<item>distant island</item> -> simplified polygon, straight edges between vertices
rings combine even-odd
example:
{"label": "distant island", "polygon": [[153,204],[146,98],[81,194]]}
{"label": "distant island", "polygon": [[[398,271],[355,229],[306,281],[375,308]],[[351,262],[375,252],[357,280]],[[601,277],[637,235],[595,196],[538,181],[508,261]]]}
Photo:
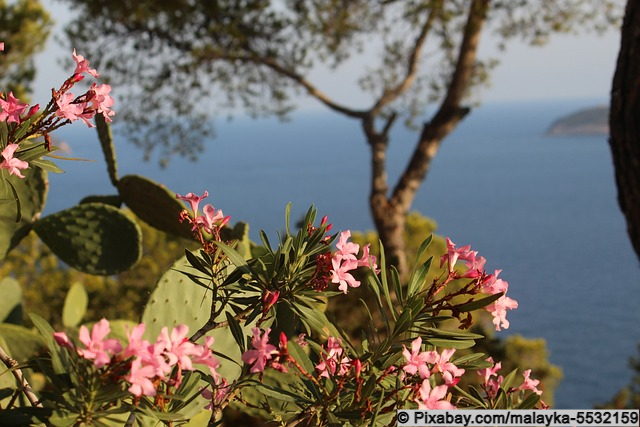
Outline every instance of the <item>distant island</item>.
{"label": "distant island", "polygon": [[599,106],[581,110],[566,116],[560,118],[553,122],[545,134],[554,136],[573,135],[609,135],[608,119],[609,113],[609,108],[604,106]]}

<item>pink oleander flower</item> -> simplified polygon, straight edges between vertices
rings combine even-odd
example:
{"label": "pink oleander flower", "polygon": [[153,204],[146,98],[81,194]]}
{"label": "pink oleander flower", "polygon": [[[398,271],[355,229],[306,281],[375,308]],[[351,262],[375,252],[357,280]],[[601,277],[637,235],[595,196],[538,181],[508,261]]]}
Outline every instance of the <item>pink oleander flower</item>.
{"label": "pink oleander flower", "polygon": [[517,309],[518,305],[517,301],[510,298],[504,295],[497,300],[485,307],[485,309],[491,313],[493,317],[493,322],[496,326],[496,330],[500,332],[501,327],[505,329],[509,328],[509,323],[506,318],[507,310]]}
{"label": "pink oleander flower", "polygon": [[207,388],[201,388],[201,395],[210,402],[203,408],[206,410],[212,410],[217,407],[221,405],[225,400],[229,392],[229,387],[228,383],[225,378],[221,378],[217,383],[215,387],[215,392]]}
{"label": "pink oleander flower", "polygon": [[191,356],[197,354],[198,350],[195,349],[196,345],[188,339],[187,335],[189,327],[183,324],[173,328],[170,335],[167,327],[163,327],[156,341],[164,347],[164,354],[170,367],[178,365],[182,369],[189,370],[193,370]]}
{"label": "pink oleander flower", "polygon": [[106,84],[99,85],[93,83],[88,93],[92,95],[88,101],[97,114],[102,114],[106,122],[112,122],[111,116],[115,115],[115,112],[110,109],[114,104],[114,100],[109,94],[111,90],[111,86]]}
{"label": "pink oleander flower", "polygon": [[440,268],[446,263],[448,263],[448,269],[450,273],[453,273],[455,264],[459,260],[463,260],[467,261],[474,262],[477,252],[470,250],[470,245],[464,246],[456,249],[454,243],[447,236],[446,240],[447,246],[447,253],[441,256],[441,261]]}
{"label": "pink oleander flower", "polygon": [[194,347],[194,351],[191,358],[193,363],[198,364],[204,365],[208,367],[212,376],[215,378],[220,377],[216,370],[220,367],[220,363],[218,359],[214,357],[213,352],[211,348],[214,342],[214,337],[206,336],[204,345],[197,345]]}
{"label": "pink oleander flower", "polygon": [[142,339],[146,327],[144,323],[140,323],[134,327],[131,331],[127,331],[128,345],[123,351],[122,355],[124,358],[137,357],[147,361],[151,356],[150,350],[151,346],[150,342]]}
{"label": "pink oleander flower", "polygon": [[482,292],[489,294],[506,293],[508,289],[508,282],[498,278],[498,276],[502,270],[495,270],[493,274],[488,276],[486,280],[482,284]]}
{"label": "pink oleander flower", "polygon": [[83,56],[76,53],[76,49],[74,49],[72,54],[75,62],[76,62],[76,67],[74,73],[76,75],[86,73],[96,78],[97,78],[101,75],[94,69],[89,68],[90,63]]}
{"label": "pink oleander flower", "polygon": [[412,341],[411,352],[403,345],[403,355],[408,362],[402,367],[403,371],[411,375],[415,375],[417,371],[422,379],[426,379],[430,377],[431,373],[430,369],[427,365],[427,363],[434,363],[438,358],[438,354],[433,351],[429,351],[421,352],[421,347],[422,341],[421,337],[418,337]]}
{"label": "pink oleander flower", "polygon": [[208,191],[205,191],[202,196],[198,196],[195,194],[190,192],[183,196],[176,194],[177,199],[189,202],[191,209],[193,217],[194,218],[198,217],[198,210],[199,202],[205,198],[209,195]]}
{"label": "pink oleander flower", "polygon": [[442,373],[443,378],[447,386],[453,386],[457,384],[465,371],[464,369],[456,367],[453,363],[449,361],[451,357],[456,351],[455,349],[445,349],[441,354],[437,355],[434,365],[432,372],[438,372]]}
{"label": "pink oleander flower", "polygon": [[124,378],[132,385],[127,390],[138,398],[143,395],[148,396],[155,396],[157,392],[151,379],[155,377],[155,370],[153,366],[149,365],[142,366],[142,359],[134,359],[131,364],[130,371],[128,375]]}
{"label": "pink oleander flower", "polygon": [[476,253],[472,251],[471,253],[470,260],[466,261],[465,264],[468,269],[463,275],[463,277],[472,279],[477,278],[482,276],[484,272],[484,267],[486,263],[486,259],[481,256],[476,256]]}
{"label": "pink oleander flower", "polygon": [[72,342],[69,338],[66,333],[62,332],[53,332],[53,337],[57,344],[63,347],[70,349],[74,349],[74,346]]}
{"label": "pink oleander flower", "polygon": [[5,49],[5,44],[4,42],[0,42],[0,51],[4,51]]}
{"label": "pink oleander flower", "polygon": [[348,240],[351,235],[350,229],[340,233],[339,239],[336,245],[338,250],[335,254],[334,257],[340,260],[357,260],[357,255],[360,248],[358,244],[352,242],[348,242]]}
{"label": "pink oleander flower", "polygon": [[213,234],[215,228],[221,228],[228,222],[230,218],[229,216],[225,217],[223,213],[220,209],[216,210],[211,204],[206,204],[203,209],[203,214],[195,218],[195,223],[201,225],[207,233]]}
{"label": "pink oleander flower", "polygon": [[24,112],[28,106],[28,104],[20,102],[13,94],[11,91],[7,96],[7,100],[0,98],[0,107],[2,108],[2,112],[0,112],[0,121],[6,121],[8,123],[14,122],[19,123],[21,122],[20,115],[24,113]]}
{"label": "pink oleander flower", "polygon": [[537,389],[537,387],[540,382],[540,380],[534,380],[530,378],[531,370],[532,369],[528,369],[523,372],[524,380],[523,384],[517,389],[520,390],[530,390],[534,392],[536,394],[541,395],[542,391]]}
{"label": "pink oleander flower", "polygon": [[78,348],[78,353],[84,358],[90,360],[94,360],[94,364],[98,369],[111,361],[111,356],[119,353],[123,350],[120,342],[116,339],[104,339],[110,332],[109,322],[103,318],[92,327],[91,335],[85,326],[80,326],[79,336],[79,340],[85,345],[85,349]]}
{"label": "pink oleander flower", "polygon": [[448,410],[455,409],[457,408],[445,399],[448,389],[447,385],[441,385],[431,389],[428,379],[424,379],[419,390],[420,398],[415,400],[419,407],[418,409]]}
{"label": "pink oleander flower", "polygon": [[56,100],[56,104],[58,108],[55,114],[56,116],[65,118],[72,122],[81,118],[83,118],[83,114],[85,109],[86,103],[74,103],[75,95],[69,92],[70,93],[66,93]]}
{"label": "pink oleander flower", "polygon": [[320,372],[319,376],[327,378],[331,375],[336,375],[341,376],[346,374],[350,369],[351,361],[347,356],[341,357],[343,355],[342,340],[339,338],[329,337],[326,346],[326,354],[321,354],[321,362],[315,368]]}
{"label": "pink oleander flower", "polygon": [[499,389],[502,384],[504,380],[504,376],[500,375],[495,378],[497,379],[491,378],[489,379],[485,385],[485,390],[489,398],[494,398],[497,396]]}
{"label": "pink oleander flower", "polygon": [[20,178],[24,178],[20,171],[28,168],[28,164],[27,162],[13,157],[15,153],[15,151],[19,148],[19,144],[7,144],[1,154],[4,159],[0,165],[0,169],[6,169],[9,171],[9,175],[15,175]]}
{"label": "pink oleander flower", "polygon": [[[356,287],[360,286],[360,281],[356,280],[350,272],[351,271],[363,266],[370,267],[377,273],[376,257],[369,255],[369,244],[363,248],[363,255],[360,259],[356,258],[361,246],[347,240],[351,235],[350,229],[340,233],[339,239],[336,245],[337,249],[336,253],[331,257],[332,269],[330,270],[332,283],[339,284],[339,290],[346,294],[349,287]],[[313,286],[320,290],[321,286]]]}
{"label": "pink oleander flower", "polygon": [[242,361],[248,364],[253,364],[250,370],[250,373],[263,372],[266,366],[268,360],[272,359],[272,354],[276,351],[276,347],[268,343],[270,330],[268,327],[261,336],[261,330],[255,326],[252,330],[254,335],[252,339],[252,346],[255,350],[248,350],[242,354]]}
{"label": "pink oleander flower", "polygon": [[375,256],[369,254],[370,248],[370,244],[366,244],[363,248],[363,253],[362,257],[358,261],[358,267],[369,267],[377,274],[380,272],[377,268],[377,260]]}
{"label": "pink oleander flower", "polygon": [[358,265],[358,261],[354,259],[341,260],[338,258],[332,258],[332,263],[333,269],[331,270],[332,276],[332,283],[339,284],[338,289],[342,291],[345,295],[347,292],[349,287],[355,288],[360,286],[360,281],[356,280],[350,272],[351,271],[356,269]]}
{"label": "pink oleander flower", "polygon": [[[476,372],[483,377],[484,377],[484,384],[487,385],[491,376],[497,376],[497,370],[498,372],[501,368],[501,362],[499,362],[494,364],[493,368],[488,368],[480,369]],[[489,358],[485,360],[493,364],[494,360],[490,357]]]}

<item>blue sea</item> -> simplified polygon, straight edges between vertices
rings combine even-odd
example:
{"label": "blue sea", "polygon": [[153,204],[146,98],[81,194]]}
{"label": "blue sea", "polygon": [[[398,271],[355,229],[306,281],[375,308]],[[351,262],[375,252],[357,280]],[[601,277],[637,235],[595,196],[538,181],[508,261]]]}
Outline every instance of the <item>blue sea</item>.
{"label": "blue sea", "polygon": [[[414,209],[436,220],[439,234],[449,236],[457,245],[470,245],[488,260],[487,270],[503,269],[501,276],[510,283],[509,295],[519,301],[519,308],[508,315],[512,326],[502,333],[546,338],[551,361],[562,368],[565,376],[556,393],[556,409],[583,409],[608,400],[632,378],[627,359],[637,355],[636,347],[640,339],[640,266],[626,235],[625,224],[617,204],[612,162],[607,137],[546,137],[545,130],[557,117],[597,104],[598,100],[574,100],[570,101],[491,104],[474,109],[450,137],[445,140],[414,203]],[[236,220],[248,221],[255,239],[260,228],[270,233],[283,228],[285,203],[293,202],[295,220],[313,204],[339,229],[365,230],[374,228],[368,212],[369,152],[357,122],[324,111],[295,113],[286,124],[273,119],[254,120],[242,117],[216,121],[216,138],[208,142],[198,162],[175,158],[162,170],[157,161],[143,162],[142,153],[127,142],[124,136],[115,135],[120,174],[140,174],[153,178],[177,193],[210,191],[209,202]],[[62,129],[57,135],[71,146],[73,156],[92,159],[96,162],[67,162],[60,164],[67,173],[50,177],[51,187],[46,213],[69,207],[88,194],[113,194],[95,133],[79,124]],[[393,133],[389,155],[391,183],[405,165],[417,135],[404,128]]]}

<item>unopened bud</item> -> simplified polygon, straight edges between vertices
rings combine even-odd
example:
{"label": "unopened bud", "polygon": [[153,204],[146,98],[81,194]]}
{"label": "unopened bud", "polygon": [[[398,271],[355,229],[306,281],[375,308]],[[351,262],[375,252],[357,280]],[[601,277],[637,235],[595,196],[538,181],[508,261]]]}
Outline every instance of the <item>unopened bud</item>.
{"label": "unopened bud", "polygon": [[36,104],[29,109],[25,119],[27,119],[31,117],[37,113],[40,107],[39,104]]}

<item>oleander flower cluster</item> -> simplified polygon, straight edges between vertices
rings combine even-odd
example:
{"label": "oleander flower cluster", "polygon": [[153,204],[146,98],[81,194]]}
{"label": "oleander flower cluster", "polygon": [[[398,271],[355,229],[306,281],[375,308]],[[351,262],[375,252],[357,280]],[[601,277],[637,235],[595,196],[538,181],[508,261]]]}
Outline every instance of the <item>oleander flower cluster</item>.
{"label": "oleander flower cluster", "polygon": [[[518,307],[517,301],[511,298],[506,296],[508,289],[508,283],[498,277],[502,270],[495,270],[493,274],[488,274],[484,268],[486,261],[484,257],[478,255],[478,251],[472,251],[469,245],[457,248],[455,244],[447,236],[447,253],[442,255],[440,266],[442,267],[446,264],[448,268],[448,275],[441,287],[445,286],[450,282],[457,279],[473,279],[473,291],[491,295],[502,294],[499,298],[484,308],[493,316],[493,323],[499,332],[502,328],[507,329],[509,326],[509,322],[506,318],[507,310],[512,310]],[[467,269],[461,275],[455,268],[457,261],[463,261]]]}
{"label": "oleander flower cluster", "polygon": [[108,338],[111,328],[108,320],[103,319],[94,324],[90,333],[86,326],[80,326],[78,340],[80,344],[76,343],[64,332],[57,332],[53,334],[55,341],[61,346],[76,353],[82,358],[92,362],[96,369],[110,373],[110,377],[114,382],[125,381],[129,384],[128,391],[136,397],[147,396],[155,396],[160,391],[166,392],[170,387],[178,388],[182,381],[183,371],[193,371],[198,364],[206,367],[213,378],[218,378],[217,369],[220,365],[219,360],[212,353],[213,337],[206,337],[204,346],[194,343],[187,338],[188,328],[185,324],[177,326],[170,331],[164,326],[154,343],[144,339],[145,323],[140,323],[127,332],[128,341],[124,347],[116,338]]}
{"label": "oleander flower cluster", "polygon": [[[94,127],[91,121],[97,114],[101,115],[105,121],[110,122],[115,113],[111,108],[114,104],[114,99],[110,96],[111,85],[92,83],[88,90],[76,97],[70,90],[87,75],[97,79],[100,75],[95,69],[91,68],[88,60],[81,55],[77,54],[75,48],[72,55],[77,67],[70,77],[56,90],[52,88],[52,96],[45,108],[41,112],[39,104],[31,105],[20,101],[12,92],[0,94],[0,120],[1,126],[6,126],[6,137],[0,142],[1,156],[0,170],[7,170],[9,175],[14,175],[20,178],[25,178],[21,171],[29,168],[29,161],[39,159],[31,153],[28,161],[22,159],[34,148],[30,141],[38,137],[42,139],[41,145],[46,149],[40,156],[44,155],[53,150],[50,134],[55,130],[74,121],[81,120],[90,127]],[[4,44],[1,44],[0,51],[4,50]]]}

